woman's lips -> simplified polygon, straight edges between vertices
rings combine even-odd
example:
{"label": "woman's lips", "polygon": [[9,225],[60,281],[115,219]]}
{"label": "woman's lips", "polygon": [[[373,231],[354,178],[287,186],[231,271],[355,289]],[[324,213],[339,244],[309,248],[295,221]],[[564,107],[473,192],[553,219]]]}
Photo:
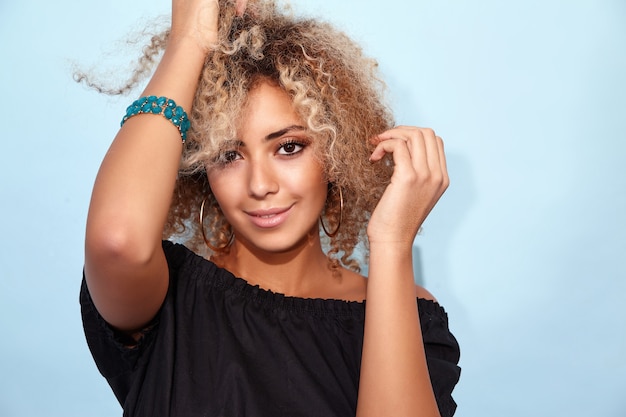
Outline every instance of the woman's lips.
{"label": "woman's lips", "polygon": [[245,211],[254,225],[260,228],[271,228],[276,227],[285,222],[293,205],[292,206],[280,208],[274,208],[258,210],[249,211]]}

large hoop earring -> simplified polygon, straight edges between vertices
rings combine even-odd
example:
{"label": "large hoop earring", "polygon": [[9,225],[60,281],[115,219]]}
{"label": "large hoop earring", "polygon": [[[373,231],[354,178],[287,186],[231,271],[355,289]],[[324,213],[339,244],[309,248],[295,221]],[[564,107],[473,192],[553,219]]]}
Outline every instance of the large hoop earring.
{"label": "large hoop earring", "polygon": [[204,241],[208,248],[215,252],[219,252],[223,250],[231,245],[234,239],[234,233],[231,232],[230,238],[224,246],[219,247],[213,246],[207,238],[205,232],[203,223],[204,215],[204,209],[207,198],[205,197],[202,202],[200,207],[199,216],[199,222],[201,234]]}
{"label": "large hoop earring", "polygon": [[343,199],[342,188],[338,187],[340,199],[340,214],[339,221],[335,230],[331,233],[329,233],[324,224],[323,218],[324,217],[320,216],[320,221],[322,228],[327,236],[330,238],[332,238],[337,235],[341,225],[343,216],[344,203]]}

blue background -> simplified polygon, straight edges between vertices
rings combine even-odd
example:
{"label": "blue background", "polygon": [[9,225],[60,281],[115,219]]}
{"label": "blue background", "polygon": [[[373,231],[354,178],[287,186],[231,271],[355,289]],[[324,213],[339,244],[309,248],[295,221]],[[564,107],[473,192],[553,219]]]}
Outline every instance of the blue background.
{"label": "blue background", "polygon": [[[294,9],[325,17],[341,26],[379,60],[399,123],[434,127],[445,140],[452,185],[426,223],[415,247],[417,280],[434,293],[449,312],[452,329],[462,345],[462,379],[454,394],[459,406],[457,416],[593,416],[622,417],[626,415],[626,261],[626,194],[626,133],[626,2],[618,0],[552,1],[328,1],[297,0]],[[0,216],[3,220],[0,266],[0,416],[121,416],[121,409],[94,365],[83,338],[77,297],[82,267],[84,225],[91,188],[99,163],[116,131],[125,108],[138,93],[119,99],[98,95],[72,82],[72,64],[95,68],[107,79],[122,79],[138,48],[123,43],[131,31],[158,14],[168,13],[169,0],[88,2],[0,1],[0,87],[3,117],[0,123]]]}

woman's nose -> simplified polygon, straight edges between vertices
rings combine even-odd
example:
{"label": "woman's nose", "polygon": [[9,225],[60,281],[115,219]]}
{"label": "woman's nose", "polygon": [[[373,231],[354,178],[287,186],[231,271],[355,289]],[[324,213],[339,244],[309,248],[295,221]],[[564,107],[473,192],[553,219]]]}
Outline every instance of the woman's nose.
{"label": "woman's nose", "polygon": [[269,194],[276,193],[279,189],[277,174],[268,162],[255,162],[250,164],[249,183],[249,194],[255,198],[262,198]]}

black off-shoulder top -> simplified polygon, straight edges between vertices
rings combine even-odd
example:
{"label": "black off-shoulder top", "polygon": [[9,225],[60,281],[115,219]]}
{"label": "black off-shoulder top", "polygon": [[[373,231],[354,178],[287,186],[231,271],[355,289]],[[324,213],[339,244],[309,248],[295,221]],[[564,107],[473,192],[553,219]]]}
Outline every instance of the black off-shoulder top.
{"label": "black off-shoulder top", "polygon": [[[180,245],[165,241],[163,245],[170,270],[170,287],[160,311],[138,342],[130,341],[112,329],[97,312],[83,277],[80,299],[84,330],[89,347],[100,372],[107,380],[124,410],[124,416],[193,416],[224,417],[255,416],[288,417],[303,416],[355,416],[364,328],[365,303],[289,297],[253,286]],[[417,299],[430,376],[442,416],[453,416],[456,406],[451,394],[460,376],[458,343],[449,330],[446,312],[440,305],[429,300]]]}

